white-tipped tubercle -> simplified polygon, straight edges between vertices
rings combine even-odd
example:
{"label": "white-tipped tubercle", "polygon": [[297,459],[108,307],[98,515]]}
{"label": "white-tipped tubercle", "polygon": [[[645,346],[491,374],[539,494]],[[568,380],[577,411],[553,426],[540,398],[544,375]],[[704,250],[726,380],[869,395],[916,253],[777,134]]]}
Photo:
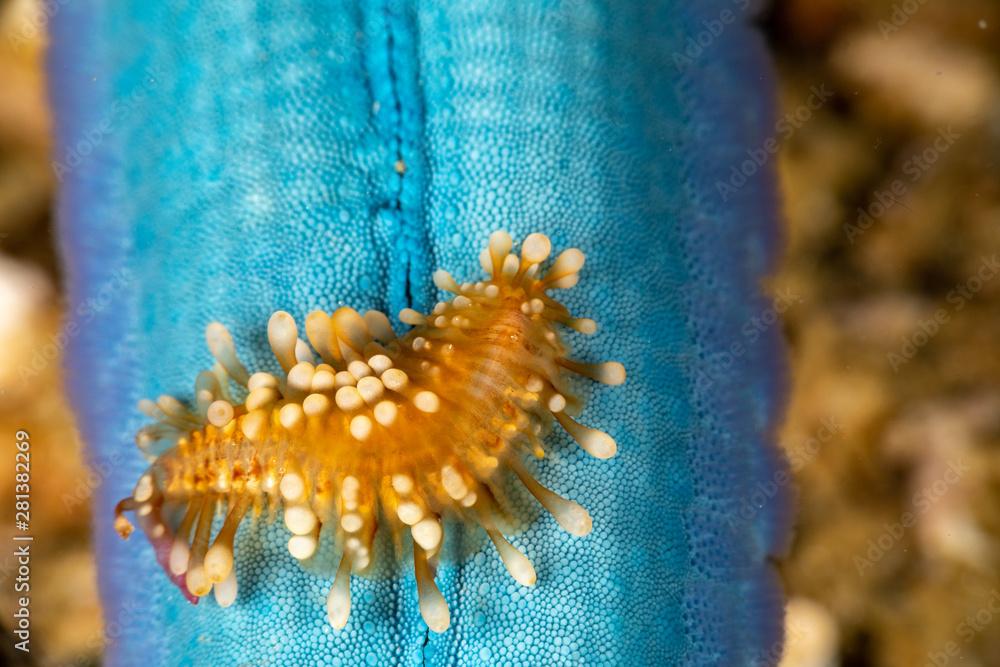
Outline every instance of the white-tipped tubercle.
{"label": "white-tipped tubercle", "polygon": [[582,268],[585,262],[585,256],[583,252],[576,248],[571,248],[564,251],[558,256],[545,276],[543,282],[550,283],[578,273]]}
{"label": "white-tipped tubercle", "polygon": [[492,259],[488,247],[480,252],[479,257],[480,265],[486,274],[492,276],[493,272]]}
{"label": "white-tipped tubercle", "polygon": [[300,338],[296,341],[295,352],[296,362],[307,362],[311,364],[316,363],[316,360],[308,344]]}
{"label": "white-tipped tubercle", "polygon": [[348,370],[355,379],[360,382],[361,379],[371,376],[373,373],[372,369],[363,361],[359,360],[353,360],[348,365]]}
{"label": "white-tipped tubercle", "polygon": [[297,403],[286,403],[279,411],[279,421],[286,430],[294,432],[301,428],[304,424],[305,418],[303,407]]}
{"label": "white-tipped tubercle", "polygon": [[307,535],[292,535],[289,539],[287,546],[289,552],[296,560],[303,561],[309,559],[315,554],[318,545],[317,538],[312,534]]}
{"label": "white-tipped tubercle", "polygon": [[252,442],[257,443],[261,442],[267,430],[268,420],[269,414],[263,410],[256,410],[250,412],[242,417],[240,421],[240,428],[246,438]]}
{"label": "white-tipped tubercle", "polygon": [[510,251],[513,245],[513,240],[511,236],[507,231],[499,230],[492,233],[489,238],[488,248],[496,269]]}
{"label": "white-tipped tubercle", "polygon": [[614,386],[624,384],[626,377],[626,372],[623,364],[611,361],[602,363],[598,365],[599,370],[597,380],[608,385]]}
{"label": "white-tipped tubercle", "polygon": [[204,500],[201,505],[201,510],[199,514],[191,549],[191,554],[185,578],[187,587],[190,593],[198,597],[203,597],[211,591],[212,583],[204,568],[204,557],[207,550],[215,507],[215,500]]}
{"label": "white-tipped tubercle", "polygon": [[433,391],[424,390],[416,393],[413,398],[414,405],[421,411],[425,413],[436,413],[440,408],[440,399]]}
{"label": "white-tipped tubercle", "polygon": [[504,259],[501,266],[501,276],[506,279],[511,279],[516,275],[520,265],[517,257],[512,254],[508,254]]}
{"label": "white-tipped tubercle", "polygon": [[378,375],[380,375],[393,366],[393,361],[387,355],[379,354],[371,357],[368,361],[369,367]]}
{"label": "white-tipped tubercle", "polygon": [[423,548],[414,547],[414,566],[418,591],[418,605],[423,619],[431,631],[442,634],[450,625],[450,612],[446,601],[434,581]]}
{"label": "white-tipped tubercle", "polygon": [[551,242],[548,237],[540,233],[534,233],[528,235],[523,241],[521,246],[522,260],[528,264],[537,264],[547,259],[551,251]]}
{"label": "white-tipped tubercle", "polygon": [[335,402],[340,409],[346,412],[350,412],[360,408],[364,404],[364,400],[356,387],[352,386],[345,386],[337,390],[335,397]]}
{"label": "white-tipped tubercle", "polygon": [[398,392],[407,386],[408,382],[408,375],[400,369],[392,368],[384,372],[381,379],[385,387],[390,390]]}
{"label": "white-tipped tubercle", "polygon": [[185,573],[188,569],[190,558],[190,547],[188,540],[193,523],[197,518],[201,503],[191,502],[188,506],[175,535],[168,558],[168,568],[173,575],[178,576]]}
{"label": "white-tipped tubercle", "polygon": [[415,526],[423,517],[423,510],[416,503],[409,501],[404,501],[399,504],[397,508],[397,516],[403,523],[409,526]]}
{"label": "white-tipped tubercle", "polygon": [[562,497],[538,483],[517,459],[511,458],[509,462],[511,467],[526,488],[553,517],[562,528],[574,536],[583,537],[590,533],[592,528],[592,520],[589,514],[582,506],[571,500]]}
{"label": "white-tipped tubercle", "polygon": [[214,583],[222,582],[228,578],[232,571],[234,563],[234,540],[239,525],[246,511],[251,503],[251,497],[244,495],[234,500],[225,521],[216,538],[214,543],[208,550],[204,559],[204,568],[207,578]]}
{"label": "white-tipped tubercle", "polygon": [[395,335],[388,318],[385,314],[379,311],[369,310],[363,316],[365,322],[372,336],[376,339],[385,342],[394,341]]}
{"label": "white-tipped tubercle", "polygon": [[287,373],[296,363],[295,349],[298,341],[298,331],[293,317],[285,311],[275,311],[269,320],[267,330],[269,343],[275,356],[282,368]]}
{"label": "white-tipped tubercle", "polygon": [[250,391],[253,391],[259,388],[267,388],[278,389],[279,385],[277,379],[272,374],[265,372],[256,372],[250,376],[247,386]]}
{"label": "white-tipped tubercle", "polygon": [[596,321],[590,318],[577,318],[568,320],[567,325],[576,331],[585,335],[592,335],[596,333],[597,329],[597,325]]}
{"label": "white-tipped tubercle", "polygon": [[338,371],[335,375],[335,382],[334,387],[337,389],[344,387],[356,385],[356,380],[352,374],[347,371]]}
{"label": "white-tipped tubercle", "polygon": [[460,288],[458,284],[449,272],[443,269],[438,269],[433,274],[432,279],[436,287],[442,290],[458,294],[460,292]]}
{"label": "white-tipped tubercle", "polygon": [[199,597],[203,597],[211,591],[212,584],[205,571],[203,565],[199,564],[189,568],[185,575],[185,582],[190,593],[195,596]]}
{"label": "white-tipped tubercle", "polygon": [[388,427],[394,423],[397,417],[398,411],[396,404],[388,400],[383,400],[376,404],[373,410],[373,415],[376,421],[383,426]]}
{"label": "white-tipped tubercle", "polygon": [[460,500],[466,496],[469,492],[465,481],[460,473],[452,465],[446,465],[441,468],[441,479],[442,485],[449,496],[456,500]]}
{"label": "white-tipped tubercle", "polygon": [[440,544],[443,536],[443,531],[439,520],[433,517],[429,517],[421,520],[411,527],[411,534],[415,542],[426,551],[431,552],[435,550]]}
{"label": "white-tipped tubercle", "polygon": [[199,425],[198,421],[179,400],[172,396],[168,395],[160,395],[157,400],[157,405],[162,411],[168,422],[172,423],[182,428],[186,428]]}
{"label": "white-tipped tubercle", "polygon": [[234,413],[233,406],[227,401],[219,399],[213,402],[209,407],[207,413],[207,419],[213,425],[220,428],[232,421]]}
{"label": "white-tipped tubercle", "polygon": [[308,506],[300,505],[293,505],[285,508],[284,515],[284,519],[286,526],[293,534],[302,535],[310,534],[317,525],[317,517]]}
{"label": "white-tipped tubercle", "polygon": [[209,371],[201,371],[196,378],[195,393],[199,415],[205,417],[210,404],[219,397],[221,391],[218,380],[214,374]]}
{"label": "white-tipped tubercle", "polygon": [[312,379],[310,387],[311,391],[315,393],[327,393],[333,391],[336,387],[336,371],[326,368],[320,369],[318,368]]}
{"label": "white-tipped tubercle", "polygon": [[348,512],[341,517],[340,524],[344,531],[348,533],[355,533],[361,530],[365,522],[359,514],[352,512]]}
{"label": "white-tipped tubercle", "polygon": [[329,411],[331,404],[329,399],[324,394],[311,394],[304,399],[302,406],[302,410],[307,417],[317,417],[322,415]]}
{"label": "white-tipped tubercle", "polygon": [[233,553],[231,545],[221,544],[216,543],[212,546],[206,554],[204,565],[206,575],[210,581],[217,582],[226,578],[232,570],[233,564]]}
{"label": "white-tipped tubercle", "polygon": [[340,357],[335,343],[331,320],[327,313],[318,310],[311,312],[307,315],[305,325],[306,333],[310,343],[326,363],[332,363]]}
{"label": "white-tipped tubercle", "polygon": [[534,586],[537,579],[536,572],[532,563],[523,553],[510,544],[506,538],[495,529],[488,529],[488,534],[495,545],[505,567],[511,576],[520,584],[526,586]]}
{"label": "white-tipped tubercle", "polygon": [[190,550],[189,546],[185,540],[178,536],[173,540],[169,554],[168,563],[168,568],[171,573],[176,576],[180,576],[186,572],[190,555]]}
{"label": "white-tipped tubercle", "polygon": [[215,584],[213,588],[214,598],[221,608],[227,608],[235,602],[238,592],[238,585],[235,570],[231,570],[226,578],[222,581]]}
{"label": "white-tipped tubercle", "polygon": [[326,604],[328,621],[334,629],[339,631],[345,627],[349,618],[351,609],[350,580],[351,563],[347,555],[343,555],[334,582],[328,594]]}
{"label": "white-tipped tubercle", "polygon": [[401,494],[406,495],[412,492],[414,488],[413,478],[406,474],[398,473],[391,476],[391,485],[396,492]]}
{"label": "white-tipped tubercle", "polygon": [[233,339],[227,328],[219,322],[213,322],[206,327],[206,341],[211,353],[233,379],[244,386],[249,381],[249,374],[237,356]]}
{"label": "white-tipped tubercle", "polygon": [[614,439],[603,431],[586,426],[577,422],[563,412],[555,412],[556,418],[563,427],[587,453],[599,459],[609,459],[617,454],[617,445]]}
{"label": "white-tipped tubercle", "polygon": [[279,490],[285,501],[292,502],[297,502],[302,498],[305,491],[305,484],[301,476],[294,472],[287,472],[281,479],[279,486]]}
{"label": "white-tipped tubercle", "polygon": [[141,476],[134,489],[133,493],[133,497],[137,502],[142,503],[148,501],[153,497],[155,490],[155,486],[152,477],[149,473],[146,473]]}
{"label": "white-tipped tubercle", "polygon": [[365,403],[369,405],[374,405],[383,397],[385,387],[379,378],[372,376],[366,376],[358,380],[357,389]]}
{"label": "white-tipped tubercle", "polygon": [[420,313],[415,310],[408,308],[404,308],[399,313],[399,320],[404,323],[413,326],[418,326],[423,324],[426,322],[426,318]]}
{"label": "white-tipped tubercle", "polygon": [[339,339],[356,352],[363,350],[364,346],[372,339],[364,318],[352,308],[344,306],[337,309],[331,316],[335,333]]}
{"label": "white-tipped tubercle", "polygon": [[373,425],[371,420],[368,416],[362,415],[352,417],[349,428],[351,434],[356,440],[363,441],[369,437],[372,431]]}
{"label": "white-tipped tubercle", "polygon": [[260,386],[249,392],[244,404],[247,411],[251,411],[263,408],[268,408],[278,400],[279,396],[278,390],[274,388],[266,386]]}
{"label": "white-tipped tubercle", "polygon": [[607,385],[614,386],[623,384],[626,379],[626,371],[622,363],[612,361],[593,364],[589,364],[561,358],[557,363],[573,372]]}
{"label": "white-tipped tubercle", "polygon": [[310,392],[313,378],[316,371],[314,365],[308,362],[298,362],[289,369],[287,376],[287,388],[299,396],[301,396]]}

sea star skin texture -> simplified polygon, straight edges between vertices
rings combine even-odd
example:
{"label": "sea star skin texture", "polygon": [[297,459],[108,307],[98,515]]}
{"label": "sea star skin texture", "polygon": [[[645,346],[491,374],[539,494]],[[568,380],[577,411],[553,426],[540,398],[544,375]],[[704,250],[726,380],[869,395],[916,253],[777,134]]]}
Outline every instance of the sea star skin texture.
{"label": "sea star skin texture", "polygon": [[[274,310],[304,313],[316,308],[428,309],[437,298],[430,274],[440,265],[461,276],[476,273],[482,241],[496,228],[520,238],[541,229],[560,247],[578,246],[589,256],[580,287],[566,294],[569,310],[598,320],[601,335],[571,341],[577,358],[621,360],[630,380],[612,393],[578,384],[590,421],[615,434],[620,454],[604,463],[588,458],[564,433],[553,437],[554,461],[538,466],[539,481],[586,505],[595,528],[585,540],[565,535],[550,517],[541,516],[512,539],[537,565],[538,583],[528,591],[517,585],[479,536],[451,537],[454,559],[442,563],[436,579],[451,608],[451,630],[434,636],[419,617],[412,573],[354,582],[352,618],[339,634],[318,614],[330,580],[288,561],[282,529],[241,532],[237,540],[240,598],[232,608],[187,603],[157,565],[145,540],[118,541],[109,521],[95,520],[101,589],[109,624],[108,665],[596,664],[741,665],[774,663],[780,649],[781,599],[768,557],[780,552],[788,525],[781,486],[746,518],[740,509],[782,471],[770,432],[783,391],[775,326],[748,337],[745,326],[768,309],[757,287],[777,247],[773,185],[767,165],[723,203],[716,186],[773,132],[767,59],[742,2],[402,2],[212,2],[63,4],[52,18],[51,89],[57,116],[57,170],[62,181],[59,215],[75,334],[68,347],[71,391],[93,462],[113,464],[93,501],[97,518],[106,516],[147,465],[130,443],[146,419],[133,407],[143,397],[186,392],[195,373],[209,362],[201,333],[210,320],[226,321],[248,367],[273,364],[263,325]],[[727,8],[736,15],[697,57],[673,58]]]}

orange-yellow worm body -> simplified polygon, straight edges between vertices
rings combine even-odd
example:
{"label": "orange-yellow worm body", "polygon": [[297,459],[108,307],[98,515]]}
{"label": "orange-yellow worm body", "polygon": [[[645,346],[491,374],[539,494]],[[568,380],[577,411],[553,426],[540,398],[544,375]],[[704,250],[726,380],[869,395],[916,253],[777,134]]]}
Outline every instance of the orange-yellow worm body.
{"label": "orange-yellow worm body", "polygon": [[[617,453],[614,439],[573,419],[582,407],[566,386],[569,371],[612,385],[624,382],[626,372],[620,363],[585,364],[568,359],[555,325],[590,334],[597,329],[592,319],[575,319],[548,291],[576,286],[585,255],[575,248],[562,252],[544,273],[539,269],[552,248],[544,234],[529,234],[516,256],[508,233],[495,231],[480,258],[489,280],[460,286],[445,270],[434,273],[434,283],[455,295],[425,315],[406,308],[398,317],[415,328],[398,338],[384,313],[340,308],[332,314],[315,311],[305,319],[306,345],[289,313],[277,311],[268,322],[268,338],[283,374],[249,373],[238,358],[229,332],[219,322],[208,325],[206,339],[217,364],[197,377],[195,410],[166,395],[139,407],[158,422],[141,430],[136,442],[153,461],[130,495],[116,506],[116,530],[126,538],[133,528],[122,512],[134,511],[164,566],[193,600],[213,591],[220,606],[233,604],[238,590],[233,565],[234,536],[245,517],[280,512],[290,533],[288,549],[294,559],[307,560],[316,553],[320,531],[333,531],[342,558],[327,599],[328,618],[334,629],[344,628],[350,612],[350,575],[371,569],[376,531],[388,529],[401,544],[410,537],[421,614],[431,630],[442,633],[451,624],[448,606],[434,582],[445,518],[477,523],[486,531],[511,576],[524,586],[536,584],[533,563],[505,539],[498,529],[500,482],[511,473],[567,531],[580,537],[591,532],[591,516],[580,506],[540,485],[522,463],[529,456],[544,457],[542,438],[555,420],[590,454],[603,460]],[[213,520],[220,511],[226,518],[212,539]],[[233,383],[246,389],[243,401],[235,400]]]}

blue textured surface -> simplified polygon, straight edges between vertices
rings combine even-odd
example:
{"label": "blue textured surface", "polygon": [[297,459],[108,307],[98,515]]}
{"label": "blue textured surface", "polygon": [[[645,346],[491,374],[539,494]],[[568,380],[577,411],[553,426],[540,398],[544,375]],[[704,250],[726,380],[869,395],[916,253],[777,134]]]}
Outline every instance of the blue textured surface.
{"label": "blue textured surface", "polygon": [[[62,4],[53,19],[52,94],[57,113],[57,159],[64,167],[59,216],[73,305],[109,293],[110,299],[70,343],[71,388],[93,459],[121,461],[95,498],[100,581],[108,619],[120,623],[107,650],[111,665],[594,664],[744,665],[775,652],[781,625],[780,593],[767,558],[781,549],[785,530],[781,498],[766,503],[747,521],[734,518],[759,484],[772,478],[779,464],[767,437],[782,393],[775,330],[752,342],[740,330],[767,307],[756,288],[775,248],[772,183],[765,173],[723,204],[714,188],[771,129],[769,66],[741,2],[323,2],[103,2]],[[326,623],[323,603],[329,580],[301,570],[285,550],[283,528],[241,533],[237,544],[240,599],[226,611],[210,599],[191,607],[159,569],[144,538],[121,543],[111,529],[111,507],[128,492],[144,466],[131,441],[142,420],[135,401],[164,392],[188,397],[196,371],[209,363],[202,332],[211,319],[226,323],[250,367],[272,364],[264,335],[268,315],[280,307],[301,317],[312,308],[427,307],[436,298],[429,272],[442,265],[462,280],[478,275],[477,254],[496,228],[551,234],[557,248],[577,245],[589,255],[580,287],[568,293],[571,310],[599,321],[599,335],[570,341],[583,359],[621,359],[631,376],[621,389],[581,387],[590,401],[584,418],[617,437],[621,454],[607,463],[586,458],[564,437],[553,460],[540,465],[540,480],[592,510],[595,532],[585,540],[568,537],[546,516],[513,540],[537,563],[536,588],[523,590],[507,576],[490,545],[440,569],[438,581],[452,609],[452,630],[429,636],[417,610],[412,572],[392,581],[354,580],[354,608],[347,628],[337,635]],[[725,8],[738,16],[698,57],[683,63],[673,56]]]}

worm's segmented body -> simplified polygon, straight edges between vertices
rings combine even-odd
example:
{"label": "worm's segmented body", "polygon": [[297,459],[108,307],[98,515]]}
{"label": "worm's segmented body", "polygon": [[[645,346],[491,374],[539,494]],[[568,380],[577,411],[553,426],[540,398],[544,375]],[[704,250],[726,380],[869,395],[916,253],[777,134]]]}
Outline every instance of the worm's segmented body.
{"label": "worm's segmented body", "polygon": [[[328,619],[336,630],[345,627],[350,611],[350,575],[371,569],[376,531],[388,529],[400,543],[411,542],[421,613],[431,630],[442,633],[451,624],[448,607],[433,578],[444,535],[443,517],[479,524],[486,531],[510,574],[522,585],[535,585],[534,565],[500,533],[500,481],[512,473],[566,531],[582,537],[591,531],[591,517],[582,507],[540,485],[523,464],[527,456],[545,457],[542,439],[555,420],[591,455],[605,460],[617,452],[612,437],[574,421],[582,406],[567,388],[567,373],[575,373],[612,385],[624,382],[625,370],[619,363],[585,364],[570,360],[555,328],[558,323],[588,335],[597,330],[593,320],[575,318],[547,292],[576,285],[584,254],[574,248],[561,253],[543,275],[540,268],[552,249],[547,236],[530,234],[516,256],[510,235],[496,231],[480,258],[489,280],[459,285],[445,270],[434,273],[435,285],[455,295],[425,315],[406,308],[399,319],[415,328],[398,338],[384,313],[340,308],[332,314],[314,311],[305,320],[306,345],[289,313],[275,312],[268,324],[268,339],[283,374],[249,373],[238,358],[229,332],[219,323],[210,324],[205,336],[217,364],[197,377],[194,410],[168,395],[139,406],[158,422],[141,430],[136,441],[153,462],[131,494],[116,506],[116,530],[126,538],[133,528],[122,512],[133,510],[166,569],[192,601],[213,591],[220,606],[231,606],[238,594],[233,561],[236,530],[248,516],[281,514],[291,534],[287,549],[299,561],[313,558],[321,531],[334,531],[341,561],[327,600]],[[213,539],[213,518],[222,511],[226,517]]]}

